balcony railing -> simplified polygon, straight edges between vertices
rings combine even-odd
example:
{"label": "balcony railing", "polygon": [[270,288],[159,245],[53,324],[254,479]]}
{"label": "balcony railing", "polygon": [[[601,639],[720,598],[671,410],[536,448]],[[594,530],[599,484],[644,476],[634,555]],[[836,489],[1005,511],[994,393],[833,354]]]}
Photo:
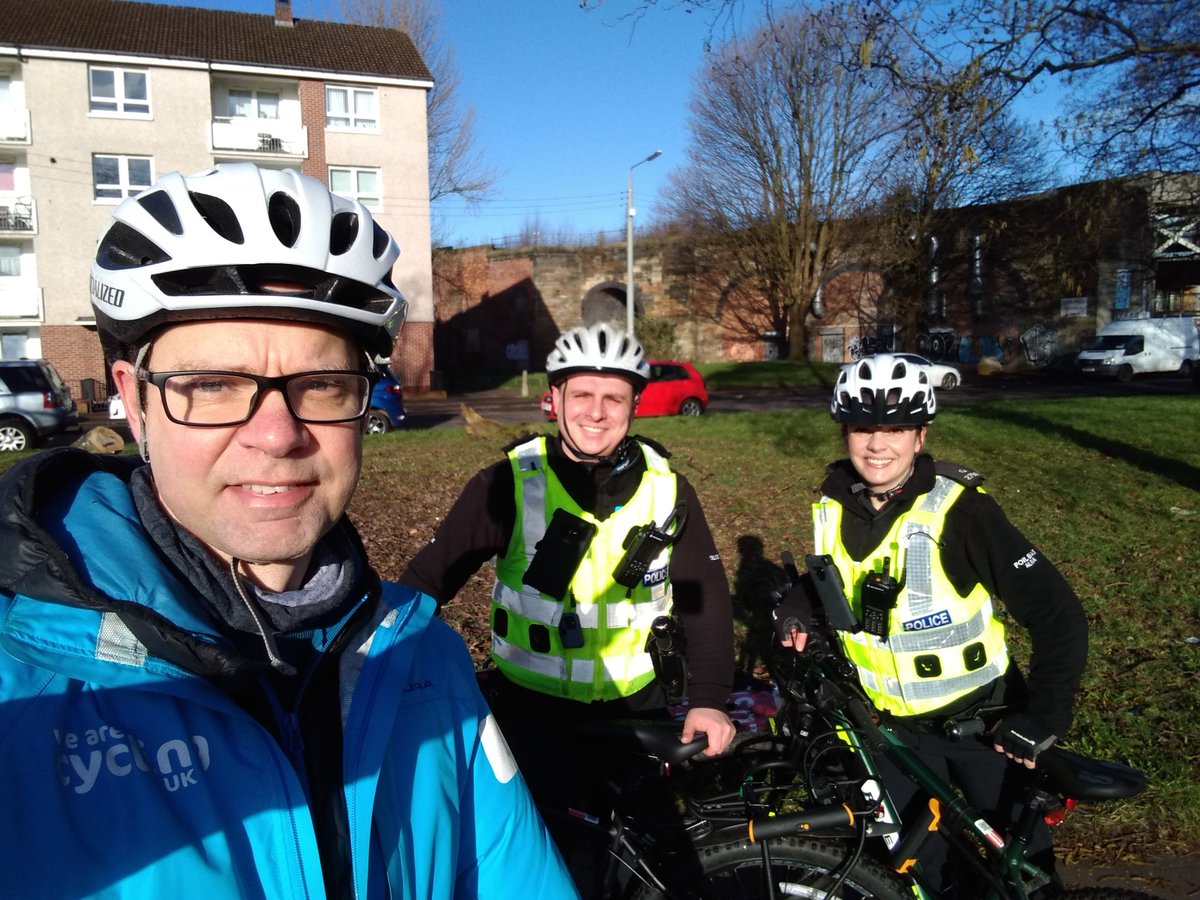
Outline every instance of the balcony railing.
{"label": "balcony railing", "polygon": [[30,144],[30,115],[27,108],[4,105],[0,105],[0,143],[15,144]]}
{"label": "balcony railing", "polygon": [[266,155],[288,157],[308,157],[307,127],[302,125],[290,125],[267,119],[234,119],[219,117],[212,121],[212,145],[214,151],[222,151],[253,156]]}
{"label": "balcony railing", "polygon": [[0,235],[9,236],[29,236],[37,233],[36,203],[32,197],[17,197],[0,195]]}
{"label": "balcony railing", "polygon": [[35,279],[21,276],[0,276],[0,321],[43,321],[43,293]]}

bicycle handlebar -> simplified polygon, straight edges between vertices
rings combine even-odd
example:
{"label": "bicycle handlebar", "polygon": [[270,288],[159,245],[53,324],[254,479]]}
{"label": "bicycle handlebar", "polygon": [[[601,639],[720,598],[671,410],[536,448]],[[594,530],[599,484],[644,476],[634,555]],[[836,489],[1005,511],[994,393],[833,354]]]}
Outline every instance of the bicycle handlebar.
{"label": "bicycle handlebar", "polygon": [[792,813],[752,818],[747,825],[747,834],[752,843],[838,826],[854,826],[854,812],[847,805],[821,807]]}

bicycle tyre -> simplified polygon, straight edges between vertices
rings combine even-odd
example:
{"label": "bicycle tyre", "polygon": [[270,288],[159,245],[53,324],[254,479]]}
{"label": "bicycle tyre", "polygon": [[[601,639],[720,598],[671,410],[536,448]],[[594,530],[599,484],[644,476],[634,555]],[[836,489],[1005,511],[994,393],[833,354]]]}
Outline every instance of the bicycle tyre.
{"label": "bicycle tyre", "polygon": [[[844,844],[812,839],[785,838],[771,841],[772,872],[776,875],[776,892],[779,897],[823,900],[850,849]],[[746,840],[733,843],[698,849],[698,853],[704,876],[703,882],[683,892],[682,896],[707,900],[754,900],[763,896],[761,847]],[[912,900],[912,893],[904,881],[873,859],[861,857],[834,895],[841,900]],[[662,893],[646,885],[640,885],[632,900],[660,900]]]}

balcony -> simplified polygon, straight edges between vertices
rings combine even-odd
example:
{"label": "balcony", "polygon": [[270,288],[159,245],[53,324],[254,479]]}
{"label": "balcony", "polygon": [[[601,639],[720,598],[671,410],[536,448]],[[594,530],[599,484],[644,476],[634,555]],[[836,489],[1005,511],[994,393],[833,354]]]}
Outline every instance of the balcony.
{"label": "balcony", "polygon": [[0,144],[21,144],[28,145],[31,139],[30,116],[28,108],[5,105],[0,105]]}
{"label": "balcony", "polygon": [[18,197],[10,195],[0,195],[0,236],[7,237],[27,237],[35,235],[37,231],[36,203],[32,197]]}
{"label": "balcony", "polygon": [[34,278],[21,276],[0,277],[0,322],[16,322],[43,321],[43,292]]}
{"label": "balcony", "polygon": [[304,158],[308,155],[307,126],[286,124],[273,119],[233,119],[225,117],[216,117],[212,123],[212,147],[214,152],[228,153],[251,158],[274,157],[287,159]]}

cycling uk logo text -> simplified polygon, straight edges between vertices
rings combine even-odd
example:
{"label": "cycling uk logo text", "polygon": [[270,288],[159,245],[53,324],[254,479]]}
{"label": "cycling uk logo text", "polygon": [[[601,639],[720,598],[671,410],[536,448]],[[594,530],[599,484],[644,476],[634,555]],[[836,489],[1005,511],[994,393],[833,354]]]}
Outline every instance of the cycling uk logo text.
{"label": "cycling uk logo text", "polygon": [[102,777],[124,777],[140,773],[160,778],[164,787],[171,793],[197,784],[197,775],[210,767],[208,739],[194,734],[190,739],[178,738],[167,740],[155,747],[147,747],[145,742],[108,725],[101,725],[78,733],[53,730],[58,753],[56,759],[57,772],[62,786],[71,788],[78,794],[88,794]]}

